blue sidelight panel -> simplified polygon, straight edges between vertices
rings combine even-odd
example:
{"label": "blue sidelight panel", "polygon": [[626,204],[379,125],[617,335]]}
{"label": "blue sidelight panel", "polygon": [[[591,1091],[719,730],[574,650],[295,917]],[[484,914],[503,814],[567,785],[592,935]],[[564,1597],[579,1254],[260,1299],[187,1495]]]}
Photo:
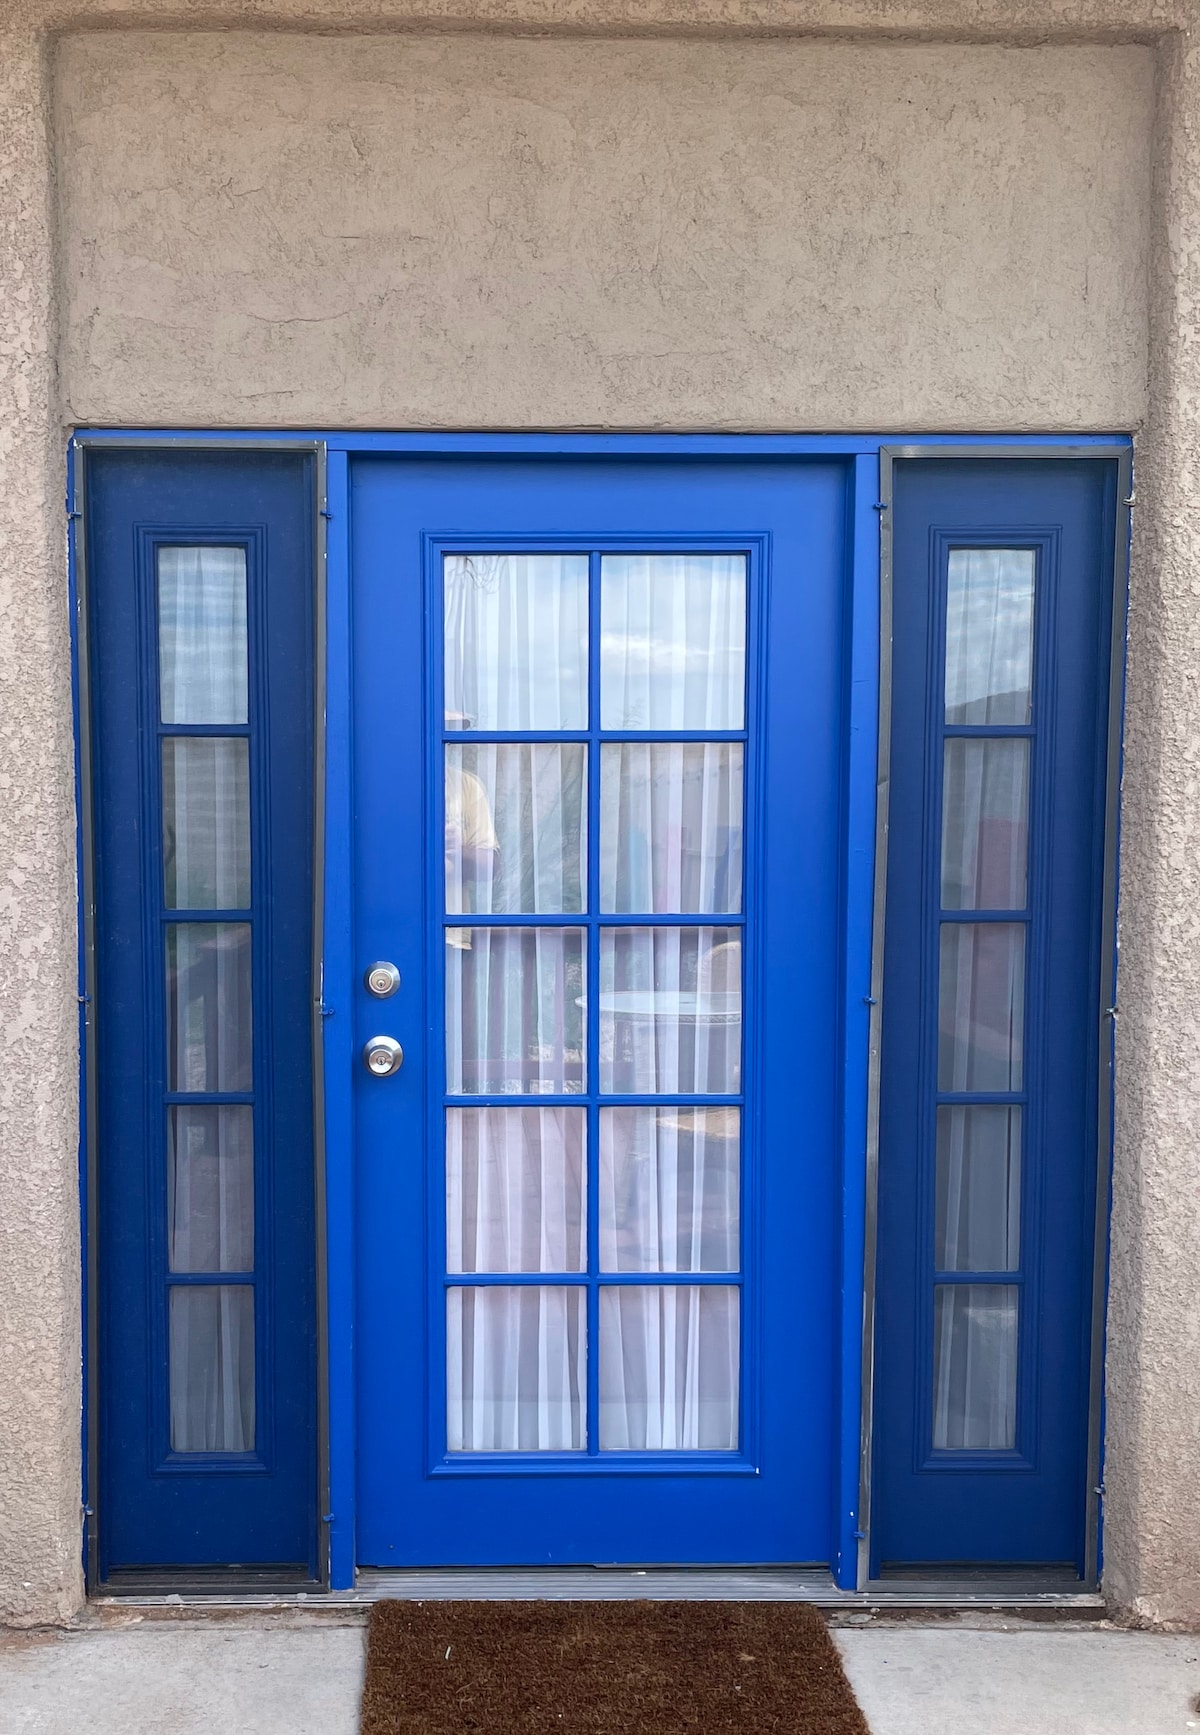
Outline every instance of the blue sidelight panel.
{"label": "blue sidelight panel", "polygon": [[872,1568],[974,1565],[1085,1567],[1087,1423],[1094,1246],[1105,793],[1117,460],[899,460],[895,468],[891,781],[883,1013]]}
{"label": "blue sidelight panel", "polygon": [[86,498],[96,909],[97,1198],[99,1582],[119,1584],[122,1574],[225,1567],[283,1569],[302,1581],[317,1579],[316,1321],[311,1034],[315,459],[309,452],[108,451],[87,455]]}
{"label": "blue sidelight panel", "polygon": [[[362,1565],[828,1561],[831,1557],[836,1366],[835,1270],[839,1201],[839,901],[850,466],[838,461],[414,459],[350,458],[354,684],[356,988],[358,1045],[379,1034],[403,1044],[404,1066],[385,1079],[357,1067],[357,1555]],[[604,748],[664,741],[729,743],[745,756],[743,896],[721,890],[716,914],[672,904],[650,916],[602,894]],[[605,559],[688,556],[744,559],[748,582],[745,718],[719,706],[700,722],[661,716],[653,690],[644,711],[605,709]],[[742,1152],[737,1268],[640,1272],[606,1266],[597,1219],[599,1145],[606,1111],[643,1105],[678,1120],[715,1103]],[[443,806],[444,763],[460,806],[463,731],[495,748],[542,745],[587,759],[589,845],[578,904],[481,912],[442,902],[450,838],[457,852],[464,821]],[[463,1269],[448,1258],[446,1138],[450,1115],[520,1106],[577,1113],[585,1133],[586,1246],[539,1269]],[[614,1445],[601,1406],[608,1377],[596,1341],[621,1308],[620,1291],[635,1286],[737,1293],[740,1378],[735,1436],[722,1449]],[[742,958],[741,1071],[718,1088],[614,1078],[623,1043],[616,1022],[656,1014],[600,977],[611,933],[653,923],[689,933],[714,962],[681,1015],[715,1022],[711,971]],[[486,614],[506,556],[561,558],[564,581],[519,628],[546,655],[551,616],[573,609],[570,671],[551,715],[504,713],[490,692],[465,701],[443,683],[445,563],[466,561]],[[448,1055],[443,998],[447,976],[466,981],[497,927],[570,957],[558,1003],[581,1034],[554,1076],[539,1071],[562,1035],[552,1026],[542,1046],[499,1033],[471,1072]],[[491,1424],[508,1389],[484,1295],[516,1314],[540,1286],[570,1348],[574,1428],[552,1416],[545,1450],[472,1433],[447,1385],[469,1332],[477,1403]],[[629,654],[690,678],[667,644],[612,628]],[[393,998],[371,999],[361,977],[374,959],[394,962],[402,982]],[[491,821],[473,794],[472,848],[495,855]],[[634,608],[654,573],[611,567]],[[514,976],[489,983],[490,1005],[514,1007]],[[525,1399],[558,1373],[525,1364]],[[539,1421],[530,1414],[512,1438],[533,1441]],[[523,941],[514,938],[504,954],[519,972]],[[645,1372],[635,1351],[626,1379]]]}

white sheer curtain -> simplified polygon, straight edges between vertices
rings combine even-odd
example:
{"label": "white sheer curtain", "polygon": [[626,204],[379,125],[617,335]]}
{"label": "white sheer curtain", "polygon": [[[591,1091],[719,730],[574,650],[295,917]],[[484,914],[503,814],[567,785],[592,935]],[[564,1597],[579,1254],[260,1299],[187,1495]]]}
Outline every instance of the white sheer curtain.
{"label": "white sheer curtain", "polygon": [[945,694],[946,722],[953,724],[1025,724],[1030,718],[1036,556],[1033,550],[1006,548],[959,548],[948,552],[947,633]]}
{"label": "white sheer curtain", "polygon": [[599,1443],[602,1450],[732,1450],[738,1446],[739,1334],[739,1291],[729,1286],[607,1286],[600,1290],[600,1386]]}
{"label": "white sheer curtain", "polygon": [[497,1285],[489,1287],[453,1287],[447,1293],[447,1440],[451,1452],[526,1451],[579,1451],[586,1445],[586,1292],[582,1287]]}
{"label": "white sheer curtain", "polygon": [[[159,704],[165,723],[235,725],[248,722],[247,585],[244,549],[183,545],[158,550]],[[164,740],[162,774],[165,895],[169,906],[184,909],[245,909],[250,903],[248,748],[244,738],[177,737]],[[169,1296],[169,1379],[171,1444],[178,1452],[247,1452],[255,1447],[255,1290],[250,1284],[172,1285]],[[168,1261],[172,1272],[206,1274],[252,1270],[254,1231],[253,1113],[248,1106],[194,1104],[168,1107]],[[246,922],[173,923],[166,931],[168,1088],[198,1092],[252,1089],[251,928]]]}
{"label": "white sheer curtain", "polygon": [[[447,1431],[451,1451],[583,1451],[587,1442],[587,1355],[599,1356],[601,1447],[606,1450],[734,1450],[739,1442],[740,1292],[733,1283],[656,1283],[654,1275],[740,1271],[740,1115],[735,1107],[602,1108],[598,1151],[600,1276],[647,1272],[637,1284],[601,1283],[598,1343],[586,1344],[586,1290],[564,1280],[587,1269],[585,1115],[566,1106],[470,1106],[449,1109],[446,1124],[447,1270],[451,1277],[537,1275],[538,1283],[455,1281],[447,1291]],[[446,1047],[448,1091],[526,1097],[586,1088],[584,929],[471,925],[471,915],[572,915],[586,905],[586,752],[579,743],[472,743],[472,730],[561,730],[587,726],[588,566],[586,558],[475,554],[445,559],[445,721],[464,735],[446,744]],[[603,928],[592,1015],[599,1023],[600,1091],[673,1095],[737,1094],[741,1083],[741,928],[678,925],[671,916],[739,914],[742,895],[743,744],[739,741],[603,743],[600,770],[599,901],[602,912],[662,915],[661,926]],[[694,731],[742,729],[745,715],[746,560],[740,555],[604,555],[601,564],[600,712],[606,728]]]}
{"label": "white sheer curtain", "polygon": [[1013,1285],[966,1284],[938,1286],[935,1291],[933,1444],[936,1450],[1010,1450],[1015,1443],[1018,1330],[1018,1289]]}

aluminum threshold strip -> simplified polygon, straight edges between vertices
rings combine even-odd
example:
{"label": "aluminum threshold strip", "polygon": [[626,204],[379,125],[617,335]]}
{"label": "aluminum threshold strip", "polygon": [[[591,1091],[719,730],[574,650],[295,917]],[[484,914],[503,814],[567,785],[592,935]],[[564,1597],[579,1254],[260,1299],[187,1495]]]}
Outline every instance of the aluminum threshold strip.
{"label": "aluminum threshold strip", "polygon": [[430,1569],[361,1571],[354,1590],[291,1595],[263,1592],[96,1597],[93,1605],[204,1609],[305,1608],[316,1611],[369,1605],[377,1600],[658,1600],[803,1601],[847,1612],[890,1609],[1031,1612],[1037,1610],[1065,1618],[1094,1619],[1104,1615],[1103,1598],[1061,1575],[1014,1576],[974,1574],[961,1577],[905,1577],[874,1582],[863,1593],[838,1590],[827,1571],[805,1570],[538,1568],[534,1569]]}

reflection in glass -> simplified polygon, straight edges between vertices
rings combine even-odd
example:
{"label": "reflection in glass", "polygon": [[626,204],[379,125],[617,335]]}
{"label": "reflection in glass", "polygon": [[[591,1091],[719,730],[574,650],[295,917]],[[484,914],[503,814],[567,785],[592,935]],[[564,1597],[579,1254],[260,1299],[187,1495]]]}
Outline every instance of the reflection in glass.
{"label": "reflection in glass", "polygon": [[738,1446],[739,1342],[739,1292],[735,1287],[717,1286],[608,1286],[600,1289],[599,1445],[601,1450],[733,1450]]}
{"label": "reflection in glass", "polygon": [[1013,1450],[1015,1442],[1018,1335],[1018,1287],[992,1284],[936,1285],[934,1320],[934,1389],[933,1444],[935,1450]]}
{"label": "reflection in glass", "polygon": [[1030,548],[960,548],[949,551],[946,630],[945,719],[948,724],[975,725],[985,724],[1020,725],[1030,722],[1036,553]]}
{"label": "reflection in glass", "polygon": [[451,1287],[446,1296],[447,1445],[450,1452],[543,1451],[580,1451],[586,1446],[586,1290],[582,1287],[497,1286],[482,1288]]}
{"label": "reflection in glass", "polygon": [[604,1093],[733,1094],[740,1090],[741,1016],[741,951],[740,928],[682,927],[603,928],[600,937],[600,1088]]}
{"label": "reflection in glass", "polygon": [[255,1364],[254,1291],[250,1285],[196,1285],[169,1289],[169,1374],[171,1450],[177,1452],[249,1452],[255,1447]]}
{"label": "reflection in glass", "polygon": [[203,923],[171,923],[166,929],[167,1089],[186,1092],[245,1091],[252,1089],[251,930],[249,923],[216,921]]}
{"label": "reflection in glass", "polygon": [[444,702],[446,727],[485,730],[583,729],[587,727],[588,597],[588,556],[483,553],[444,556]]}
{"label": "reflection in glass", "polygon": [[742,858],[743,752],[742,743],[637,742],[604,745],[601,749],[600,836],[600,910],[627,913],[737,913],[741,908]]}
{"label": "reflection in glass", "polygon": [[984,1092],[1018,1090],[1022,1087],[1025,953],[1025,924],[1005,923],[942,923],[940,942],[938,1089],[947,1092]]}
{"label": "reflection in glass", "polygon": [[586,747],[581,744],[448,744],[445,751],[445,880],[447,913],[573,913],[582,911],[586,884]]}
{"label": "reflection in glass", "polygon": [[164,723],[203,724],[246,724],[248,716],[246,555],[242,547],[185,546],[158,548],[157,557],[160,691],[161,718]]}
{"label": "reflection in glass", "polygon": [[559,1107],[448,1109],[446,1117],[446,1181],[447,1269],[451,1272],[576,1272],[586,1268],[585,1219],[585,1110]]}
{"label": "reflection in glass", "polygon": [[168,1240],[169,1270],[180,1272],[247,1272],[254,1266],[254,1213],[253,1110],[249,1105],[187,1105],[168,1106]]}
{"label": "reflection in glass", "polygon": [[163,851],[166,906],[173,909],[242,909],[250,904],[249,741],[244,737],[199,737],[166,737],[162,743]]}
{"label": "reflection in glass", "polygon": [[746,568],[744,554],[604,554],[601,564],[601,724],[608,729],[703,730],[742,729],[745,716]]}
{"label": "reflection in glass", "polygon": [[446,1033],[447,1091],[452,1094],[491,1093],[534,1094],[576,1093],[585,1089],[584,1034],[585,956],[583,933],[576,928],[450,928],[446,930]]}
{"label": "reflection in glass", "polygon": [[948,909],[1020,910],[1025,908],[1028,842],[1029,740],[950,738],[944,744],[942,839],[942,906]]}
{"label": "reflection in glass", "polygon": [[1019,1261],[1022,1109],[1016,1105],[942,1105],[937,1108],[935,1264],[939,1270],[956,1272],[1016,1270]]}
{"label": "reflection in glass", "polygon": [[600,1269],[609,1272],[654,1271],[717,1272],[736,1271],[739,1263],[739,1179],[740,1117],[737,1108],[696,1109],[622,1105],[600,1111],[599,1217]]}

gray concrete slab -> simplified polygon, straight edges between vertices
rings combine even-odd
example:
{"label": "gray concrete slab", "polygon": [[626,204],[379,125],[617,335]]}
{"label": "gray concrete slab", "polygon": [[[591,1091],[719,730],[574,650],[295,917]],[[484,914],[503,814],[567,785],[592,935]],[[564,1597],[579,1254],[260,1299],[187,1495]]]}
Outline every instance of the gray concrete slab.
{"label": "gray concrete slab", "polygon": [[[0,1735],[356,1735],[365,1638],[361,1620],[328,1612],[282,1616],[128,1617],[71,1633],[0,1636]],[[986,1626],[940,1621],[928,1625],[908,1622],[839,1627],[836,1637],[874,1735],[1180,1735],[1200,1730],[1200,1639],[1086,1627],[1059,1628],[999,1620]]]}

